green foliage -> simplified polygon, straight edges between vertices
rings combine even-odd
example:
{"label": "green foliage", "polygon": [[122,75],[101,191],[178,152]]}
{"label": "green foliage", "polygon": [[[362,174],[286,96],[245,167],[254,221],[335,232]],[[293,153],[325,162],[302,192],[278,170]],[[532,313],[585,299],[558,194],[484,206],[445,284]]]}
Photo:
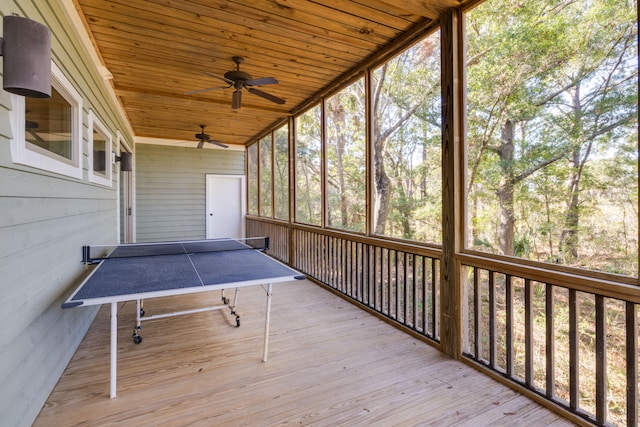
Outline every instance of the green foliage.
{"label": "green foliage", "polygon": [[312,108],[305,113],[297,117],[295,133],[296,137],[296,198],[295,202],[296,210],[296,221],[316,225],[322,225],[322,202],[321,185],[322,167],[321,144],[321,110],[319,105]]}
{"label": "green foliage", "polygon": [[427,242],[440,243],[442,239],[441,232],[442,193],[441,186],[441,144],[440,57],[439,47],[440,35],[435,32],[373,72],[374,126],[374,176],[376,182],[388,182],[388,187],[376,186],[374,190],[375,208],[375,232],[385,236]]}
{"label": "green foliage", "polygon": [[637,20],[635,3],[615,0],[537,0],[515,3],[508,0],[487,0],[467,14],[467,113],[469,237],[469,247],[521,257],[558,262],[595,270],[614,270],[637,276],[636,261],[623,266],[625,259],[637,259],[638,243],[638,174],[637,111],[638,103]]}
{"label": "green foliage", "polygon": [[259,170],[260,202],[260,215],[266,217],[271,217],[273,214],[272,197],[272,179],[273,175],[272,168],[272,155],[273,145],[271,135],[268,136],[261,139],[258,144],[259,154],[259,162],[260,166]]}
{"label": "green foliage", "polygon": [[520,257],[528,257],[531,251],[531,243],[528,235],[527,234],[514,238],[514,255]]}
{"label": "green foliage", "polygon": [[364,79],[360,79],[325,101],[325,114],[326,124],[325,137],[326,141],[327,185],[326,189],[327,197],[327,226],[364,233],[366,225],[366,180],[361,179],[366,176],[365,143],[365,106]]}
{"label": "green foliage", "polygon": [[273,135],[274,137],[275,162],[274,167],[274,197],[275,201],[274,212],[274,217],[278,219],[289,220],[289,140],[288,126],[284,125],[274,131]]}
{"label": "green foliage", "polygon": [[248,175],[247,179],[248,183],[248,213],[254,215],[258,215],[258,198],[259,194],[258,185],[258,152],[257,150],[258,144],[256,143],[249,146],[247,150]]}

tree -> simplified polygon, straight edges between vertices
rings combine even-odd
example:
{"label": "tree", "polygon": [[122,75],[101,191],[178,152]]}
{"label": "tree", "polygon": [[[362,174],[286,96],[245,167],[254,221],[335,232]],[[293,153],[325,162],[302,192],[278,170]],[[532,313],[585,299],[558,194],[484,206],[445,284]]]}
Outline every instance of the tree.
{"label": "tree", "polygon": [[[469,171],[468,192],[472,207],[480,206],[477,197],[487,197],[477,190],[488,187],[494,189],[499,206],[497,239],[500,253],[513,256],[517,222],[514,205],[520,196],[516,191],[553,163],[561,162],[568,172],[567,191],[557,192],[567,200],[559,246],[572,258],[577,258],[581,187],[585,168],[603,136],[610,146],[629,132],[629,125],[637,122],[637,62],[632,60],[636,47],[635,10],[610,0],[585,1],[565,0],[544,0],[515,3],[503,0],[489,0],[468,14],[468,39]],[[478,227],[483,225],[474,220],[471,235],[479,240]],[[546,192],[546,212],[551,213],[554,203]],[[548,216],[548,221],[559,221]],[[547,231],[555,227],[545,226]]]}
{"label": "tree", "polygon": [[296,118],[296,161],[295,165],[296,171],[296,197],[295,201],[296,211],[296,220],[300,222],[317,225],[321,225],[322,219],[322,204],[321,183],[320,179],[322,175],[321,152],[321,111],[319,106],[316,106]]}
{"label": "tree", "polygon": [[[439,207],[441,202],[441,190],[439,185],[430,202],[426,194],[414,189],[427,188],[425,175],[430,171],[424,167],[424,163],[434,163],[439,173],[440,157],[440,76],[439,33],[433,33],[392,60],[387,62],[372,73],[372,106],[374,118],[372,137],[374,208],[374,234],[413,239],[440,241],[439,233],[417,235],[417,212],[432,213],[422,208],[425,203],[434,203]],[[429,147],[435,143],[438,147],[437,157],[426,159]],[[439,221],[434,230],[440,230]],[[430,133],[437,135],[435,140]],[[398,234],[395,229],[401,230]]]}
{"label": "tree", "polygon": [[582,26],[573,34],[572,41],[575,45],[576,55],[562,69],[561,80],[566,89],[555,106],[564,119],[564,123],[571,147],[569,158],[571,175],[568,185],[568,201],[561,241],[562,254],[578,259],[581,185],[587,163],[601,144],[608,146],[619,144],[620,139],[637,121],[637,95],[636,28],[634,16],[617,3],[600,1],[584,11],[584,20],[590,24]]}
{"label": "tree", "polygon": [[359,79],[325,101],[325,119],[326,127],[325,131],[327,168],[327,220],[329,226],[361,232],[365,232],[366,184],[364,180],[366,164],[365,155],[365,104],[364,79]]}

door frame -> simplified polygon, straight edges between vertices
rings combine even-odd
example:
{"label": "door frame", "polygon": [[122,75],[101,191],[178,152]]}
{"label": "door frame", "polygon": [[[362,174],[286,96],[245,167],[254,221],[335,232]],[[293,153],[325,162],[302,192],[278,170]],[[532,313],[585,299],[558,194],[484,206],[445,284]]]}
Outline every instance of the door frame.
{"label": "door frame", "polygon": [[[132,243],[136,241],[135,216],[135,161],[132,159],[133,170],[128,172],[122,171],[120,162],[116,162],[117,166],[117,186],[118,196],[117,205],[118,243]],[[134,156],[132,147],[119,131],[117,131],[117,139],[116,152],[119,157],[125,152]]]}
{"label": "door frame", "polygon": [[237,179],[240,183],[240,207],[241,211],[240,213],[241,217],[240,222],[240,236],[236,237],[244,238],[246,234],[246,175],[209,174],[205,174],[205,234],[206,238],[209,238],[211,231],[209,217],[212,210],[212,201],[209,196],[212,183],[212,180],[221,178],[226,179]]}

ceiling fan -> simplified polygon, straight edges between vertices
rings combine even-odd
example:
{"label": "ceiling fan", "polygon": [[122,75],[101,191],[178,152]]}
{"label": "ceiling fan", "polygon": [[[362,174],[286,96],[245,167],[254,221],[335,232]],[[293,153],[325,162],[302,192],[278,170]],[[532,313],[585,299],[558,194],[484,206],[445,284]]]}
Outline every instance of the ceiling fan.
{"label": "ceiling fan", "polygon": [[228,148],[228,145],[225,144],[220,141],[210,139],[210,135],[204,133],[204,129],[207,125],[200,125],[201,129],[201,133],[195,134],[195,137],[200,140],[199,141],[197,148],[203,148],[205,142],[213,144],[219,146],[223,148]]}
{"label": "ceiling fan", "polygon": [[30,134],[33,139],[38,143],[45,143],[45,141],[38,133],[39,123],[34,121],[29,120],[25,120],[25,132]]}
{"label": "ceiling fan", "polygon": [[236,65],[236,70],[226,72],[223,78],[212,73],[204,72],[208,75],[220,79],[227,83],[227,86],[212,87],[186,92],[185,95],[188,95],[233,87],[234,91],[232,97],[232,109],[238,109],[241,107],[242,93],[242,89],[246,89],[247,91],[270,101],[281,105],[285,103],[285,100],[265,92],[254,87],[280,83],[273,77],[254,78],[249,74],[240,70],[240,64],[244,63],[244,58],[239,56],[235,56],[231,58]]}

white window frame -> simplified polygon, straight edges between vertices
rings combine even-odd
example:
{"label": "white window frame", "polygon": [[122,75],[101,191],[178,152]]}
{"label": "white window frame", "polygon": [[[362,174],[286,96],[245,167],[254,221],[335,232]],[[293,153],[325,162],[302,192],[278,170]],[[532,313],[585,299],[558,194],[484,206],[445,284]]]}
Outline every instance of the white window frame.
{"label": "white window frame", "polygon": [[72,159],[67,159],[36,146],[26,141],[25,116],[25,98],[11,93],[11,125],[13,136],[11,143],[12,162],[79,179],[83,179],[82,150],[82,111],[83,99],[53,61],[51,67],[51,86],[56,89],[71,106],[72,110],[72,125],[71,129],[72,151]]}
{"label": "white window frame", "polygon": [[[90,110],[88,116],[88,169],[89,181],[95,183],[111,187],[112,185],[112,165],[113,161],[112,146],[112,136],[106,125],[99,119],[93,110]],[[94,138],[94,131],[102,135],[105,139],[105,151],[104,155],[105,169],[105,174],[99,173],[94,171],[94,152],[93,148]]]}

